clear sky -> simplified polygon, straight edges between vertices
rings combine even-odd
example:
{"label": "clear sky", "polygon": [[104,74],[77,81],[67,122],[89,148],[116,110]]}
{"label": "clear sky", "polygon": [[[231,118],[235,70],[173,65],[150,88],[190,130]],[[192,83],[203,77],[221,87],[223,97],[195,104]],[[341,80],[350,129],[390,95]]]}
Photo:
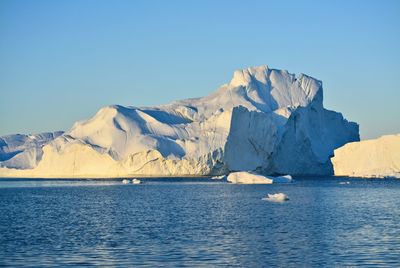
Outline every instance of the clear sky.
{"label": "clear sky", "polygon": [[305,73],[324,81],[324,107],[342,112],[346,118],[360,123],[361,138],[373,138],[383,134],[400,133],[400,1],[316,1],[122,1],[89,1],[40,1],[0,0],[0,135],[15,133],[32,133],[69,129],[75,121],[91,117],[100,107],[111,104],[132,105],[136,106],[162,104],[172,100],[206,95],[230,80],[234,69],[265,64],[272,68],[286,69],[293,73]]}

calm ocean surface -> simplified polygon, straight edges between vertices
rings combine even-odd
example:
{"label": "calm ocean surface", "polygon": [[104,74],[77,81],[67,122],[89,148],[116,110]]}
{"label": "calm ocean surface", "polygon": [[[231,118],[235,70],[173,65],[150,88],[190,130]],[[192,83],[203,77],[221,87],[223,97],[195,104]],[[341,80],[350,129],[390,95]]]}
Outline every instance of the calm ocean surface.
{"label": "calm ocean surface", "polygon": [[[206,179],[150,179],[139,185],[124,185],[118,180],[30,180],[0,179],[0,266],[30,266],[35,267],[58,266],[143,266],[196,267],[201,266],[258,267],[332,267],[355,266],[400,267],[400,180],[376,180],[320,178],[297,179],[293,184],[259,185],[234,185]],[[283,203],[271,203],[260,199],[270,193],[284,192],[291,199]],[[338,184],[342,181],[350,181],[350,184]]]}

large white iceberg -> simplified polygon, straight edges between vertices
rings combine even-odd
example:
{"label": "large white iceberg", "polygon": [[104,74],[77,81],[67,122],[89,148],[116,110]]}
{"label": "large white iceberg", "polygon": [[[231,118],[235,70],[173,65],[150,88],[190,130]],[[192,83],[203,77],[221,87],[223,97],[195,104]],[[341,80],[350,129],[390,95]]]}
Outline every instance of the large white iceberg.
{"label": "large white iceberg", "polygon": [[[0,177],[109,177],[154,176],[219,175],[234,171],[252,170],[265,174],[291,174],[295,175],[316,174],[333,174],[330,157],[335,149],[348,142],[359,140],[358,125],[347,121],[340,114],[323,108],[322,82],[306,75],[295,76],[284,70],[269,69],[266,65],[236,71],[228,84],[223,85],[214,93],[206,97],[183,100],[155,107],[126,107],[118,105],[107,106],[101,109],[90,119],[78,122],[68,131],[39,145],[39,154],[30,153],[30,147],[22,148],[4,158],[5,151],[0,151]],[[5,148],[12,147],[6,140],[1,146]]]}
{"label": "large white iceberg", "polygon": [[332,159],[335,175],[340,176],[365,177],[377,177],[381,178],[386,177],[395,177],[400,178],[400,134],[395,135],[388,135],[380,137],[380,138],[349,143],[334,151],[334,156]]}

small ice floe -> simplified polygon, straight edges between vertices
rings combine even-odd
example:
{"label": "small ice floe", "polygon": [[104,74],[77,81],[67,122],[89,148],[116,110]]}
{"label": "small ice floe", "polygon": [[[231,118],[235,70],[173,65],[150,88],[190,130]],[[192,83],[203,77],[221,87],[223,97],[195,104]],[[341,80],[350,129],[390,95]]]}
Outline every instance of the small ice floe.
{"label": "small ice floe", "polygon": [[261,199],[264,200],[272,202],[283,202],[289,200],[288,196],[286,194],[282,193],[278,193],[274,194],[268,194],[267,197]]}
{"label": "small ice floe", "polygon": [[252,172],[246,172],[243,171],[239,172],[235,172],[231,173],[227,176],[227,180],[229,183],[238,184],[272,184],[273,182],[273,177],[270,177],[259,174]]}
{"label": "small ice floe", "polygon": [[281,176],[275,177],[273,179],[273,183],[289,183],[293,182],[293,179],[291,175],[283,175],[285,176]]}
{"label": "small ice floe", "polygon": [[133,179],[132,182],[132,184],[141,184],[141,181],[138,179]]}
{"label": "small ice floe", "polygon": [[127,179],[123,179],[122,182],[124,184],[128,184],[131,182]]}
{"label": "small ice floe", "polygon": [[[231,173],[227,176],[227,180],[229,183],[240,184],[263,184],[284,183],[289,183],[293,182],[293,179],[291,175],[286,175],[274,177],[272,176],[261,175],[251,171],[249,172],[242,171],[240,172],[235,172]],[[216,179],[219,177],[212,177]]]}
{"label": "small ice floe", "polygon": [[340,185],[347,185],[351,183],[348,181],[344,181],[346,182],[339,182]]}
{"label": "small ice floe", "polygon": [[214,176],[210,178],[213,180],[222,180],[226,178],[228,176],[224,175],[219,175],[221,176]]}

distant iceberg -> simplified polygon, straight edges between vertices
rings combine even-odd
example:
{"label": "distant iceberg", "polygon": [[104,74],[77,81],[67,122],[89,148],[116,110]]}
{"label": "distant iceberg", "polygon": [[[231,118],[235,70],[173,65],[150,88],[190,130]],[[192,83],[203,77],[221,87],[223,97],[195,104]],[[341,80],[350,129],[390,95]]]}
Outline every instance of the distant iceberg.
{"label": "distant iceberg", "polygon": [[380,138],[349,143],[335,150],[332,160],[335,175],[340,176],[362,177],[375,178],[383,178],[387,177],[400,178],[400,134],[395,135],[388,135],[380,137]]}
{"label": "distant iceberg", "polygon": [[11,135],[0,138],[0,177],[81,178],[113,178],[135,176],[216,176],[235,171],[253,171],[264,174],[287,174],[298,175],[319,174],[326,175],[333,174],[332,164],[330,160],[333,150],[349,142],[359,140],[358,125],[344,119],[342,114],[324,109],[322,82],[304,74],[294,75],[285,70],[272,69],[267,66],[260,66],[235,71],[231,80],[206,97],[182,100],[163,105],[151,107],[127,107],[116,105],[103,107],[90,119],[76,122],[71,129],[63,133],[45,134],[43,138],[23,138],[19,143],[20,135]]}

